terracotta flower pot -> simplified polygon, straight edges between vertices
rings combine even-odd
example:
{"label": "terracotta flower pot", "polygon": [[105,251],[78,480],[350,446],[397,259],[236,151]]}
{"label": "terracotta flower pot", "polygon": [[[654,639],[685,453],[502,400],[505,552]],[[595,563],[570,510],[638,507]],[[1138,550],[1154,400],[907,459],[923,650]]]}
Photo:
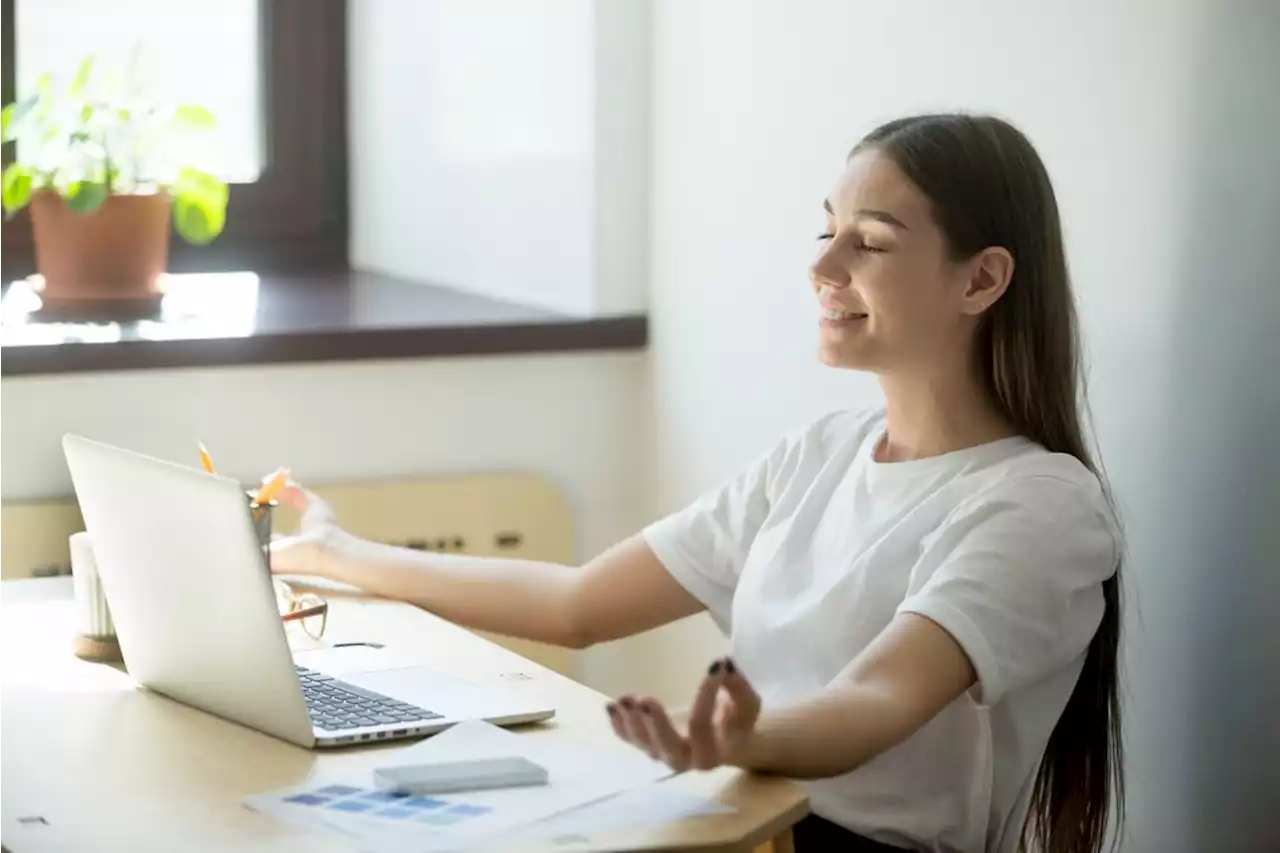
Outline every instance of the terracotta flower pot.
{"label": "terracotta flower pot", "polygon": [[155,312],[162,294],[161,283],[167,262],[171,198],[166,194],[142,195],[112,195],[93,213],[81,214],[70,211],[57,193],[45,190],[33,196],[30,203],[37,269],[45,281],[41,296],[45,312],[59,313],[145,317]]}

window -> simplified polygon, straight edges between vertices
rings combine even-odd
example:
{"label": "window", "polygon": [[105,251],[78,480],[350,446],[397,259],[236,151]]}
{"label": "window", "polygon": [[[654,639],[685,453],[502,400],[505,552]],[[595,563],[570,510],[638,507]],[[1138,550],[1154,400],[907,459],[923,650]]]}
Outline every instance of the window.
{"label": "window", "polygon": [[[160,95],[209,107],[219,122],[201,164],[232,184],[226,230],[210,246],[191,247],[175,236],[171,244],[169,269],[176,271],[247,269],[267,271],[347,265],[345,0],[103,0],[0,0],[3,5],[3,98],[7,104],[46,70],[65,81],[89,52],[122,63],[138,48],[146,85]],[[6,282],[33,272],[30,223],[24,212],[4,225],[2,266]]]}
{"label": "window", "polygon": [[197,152],[201,165],[231,183],[253,183],[261,175],[263,126],[260,22],[261,0],[110,0],[30,0],[16,5],[15,33],[22,50],[15,55],[17,91],[29,92],[43,73],[51,73],[56,80],[71,80],[84,56],[93,55],[116,70],[137,63],[137,75],[154,95],[169,103],[197,103],[209,108],[219,121],[209,138],[211,152]]}

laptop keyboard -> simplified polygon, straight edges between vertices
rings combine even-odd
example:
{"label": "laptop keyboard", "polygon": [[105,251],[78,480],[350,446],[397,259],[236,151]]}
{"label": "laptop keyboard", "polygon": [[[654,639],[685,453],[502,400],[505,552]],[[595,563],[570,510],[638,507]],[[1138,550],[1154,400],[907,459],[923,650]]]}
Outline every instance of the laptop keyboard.
{"label": "laptop keyboard", "polygon": [[440,714],[366,690],[298,665],[297,672],[313,725],[328,732],[399,723],[408,725],[442,718]]}

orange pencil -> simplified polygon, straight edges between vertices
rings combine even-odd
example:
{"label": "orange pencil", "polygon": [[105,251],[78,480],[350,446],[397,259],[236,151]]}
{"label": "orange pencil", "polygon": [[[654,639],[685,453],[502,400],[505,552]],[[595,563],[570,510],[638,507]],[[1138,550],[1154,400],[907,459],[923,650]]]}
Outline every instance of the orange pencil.
{"label": "orange pencil", "polygon": [[254,499],[255,504],[263,505],[269,503],[287,482],[290,474],[290,469],[286,467],[279,467],[270,477],[264,481],[264,485],[259,489]]}
{"label": "orange pencil", "polygon": [[200,461],[203,468],[208,474],[216,474],[212,459],[202,442],[198,444],[198,452]]}

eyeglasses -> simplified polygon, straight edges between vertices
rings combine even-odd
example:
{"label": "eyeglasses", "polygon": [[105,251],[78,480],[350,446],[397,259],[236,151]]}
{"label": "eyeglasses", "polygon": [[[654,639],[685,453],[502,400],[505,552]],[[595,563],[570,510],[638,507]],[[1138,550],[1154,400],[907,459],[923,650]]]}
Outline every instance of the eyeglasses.
{"label": "eyeglasses", "polygon": [[284,581],[273,578],[273,585],[282,621],[286,623],[297,622],[305,633],[314,640],[319,640],[323,635],[327,626],[327,618],[329,606],[326,600],[317,595],[309,593],[298,594]]}

